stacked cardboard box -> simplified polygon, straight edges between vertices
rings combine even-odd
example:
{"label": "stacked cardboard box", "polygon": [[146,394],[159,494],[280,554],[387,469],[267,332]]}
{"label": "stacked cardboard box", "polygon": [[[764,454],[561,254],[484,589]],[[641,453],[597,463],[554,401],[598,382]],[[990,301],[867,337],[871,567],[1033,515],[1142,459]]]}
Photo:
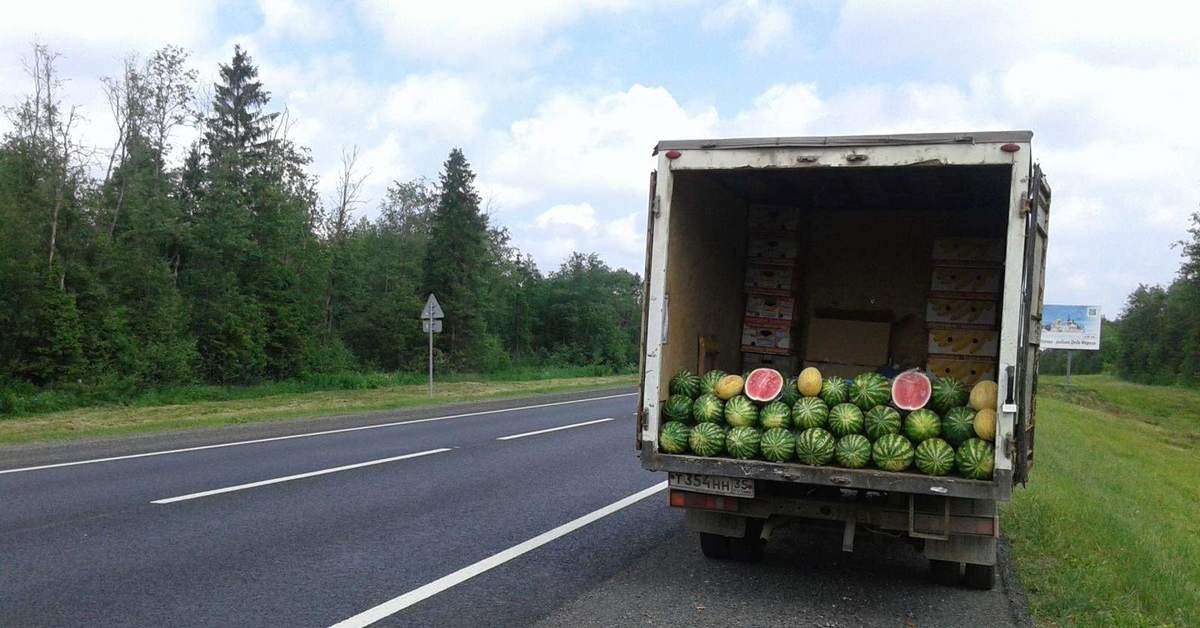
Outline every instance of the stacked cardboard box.
{"label": "stacked cardboard box", "polygon": [[745,309],[741,347],[744,371],[764,367],[774,368],[786,374],[795,371],[796,359],[793,343],[797,306],[794,296],[795,292],[798,223],[797,212],[790,208],[756,206],[750,208],[748,215],[749,235],[745,284]]}
{"label": "stacked cardboard box", "polygon": [[928,331],[928,370],[938,376],[950,376],[971,385],[982,379],[995,379],[999,339],[999,300],[1003,278],[1003,239],[965,238],[935,239],[932,256],[933,267],[926,312],[926,324]]}

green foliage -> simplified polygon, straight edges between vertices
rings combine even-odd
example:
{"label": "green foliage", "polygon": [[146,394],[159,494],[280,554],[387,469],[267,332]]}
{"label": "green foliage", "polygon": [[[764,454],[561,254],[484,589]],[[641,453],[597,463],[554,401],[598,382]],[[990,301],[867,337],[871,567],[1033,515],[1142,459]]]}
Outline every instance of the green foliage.
{"label": "green foliage", "polygon": [[[77,140],[79,119],[61,99],[53,52],[35,46],[32,96],[5,112],[13,123],[0,146],[0,415],[41,412],[92,404],[187,401],[245,394],[421,382],[425,376],[427,340],[415,318],[428,292],[435,292],[448,313],[444,332],[436,337],[435,365],[443,381],[482,372],[494,380],[624,373],[636,365],[642,283],[637,275],[607,267],[596,255],[576,254],[548,277],[481,213],[472,170],[461,150],[452,150],[437,184],[421,179],[391,184],[375,218],[352,218],[348,195],[332,211],[321,207],[307,149],[292,143],[249,54],[238,46],[219,72],[208,111],[194,110],[197,77],[184,50],[166,46],[139,63],[133,56],[117,77],[101,80],[119,132],[115,147],[99,160],[103,170],[90,177],[92,158]],[[186,149],[177,168],[169,160],[175,130],[193,118],[202,121],[201,138]],[[346,170],[348,183],[361,175]]]}

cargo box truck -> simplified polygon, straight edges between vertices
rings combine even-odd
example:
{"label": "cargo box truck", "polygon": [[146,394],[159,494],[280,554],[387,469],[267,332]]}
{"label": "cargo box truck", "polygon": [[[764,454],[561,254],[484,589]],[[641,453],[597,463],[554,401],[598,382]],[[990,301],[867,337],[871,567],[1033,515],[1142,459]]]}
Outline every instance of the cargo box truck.
{"label": "cargo box truck", "polygon": [[[755,560],[776,528],[800,522],[833,528],[845,551],[853,551],[856,535],[867,529],[910,540],[927,556],[935,580],[992,588],[1000,531],[997,505],[1028,480],[1033,458],[1039,335],[1050,190],[1031,154],[1031,131],[999,132],[661,141],[655,148],[656,170],[651,174],[636,445],[644,468],[669,473],[669,505],[684,509],[687,528],[698,534],[702,552],[710,558]],[[743,373],[767,366],[791,376],[812,365],[828,378],[875,371],[889,376],[915,367],[934,377],[954,377],[968,386],[982,379],[997,382],[994,472],[989,480],[881,470],[663,453],[658,444],[670,378],[679,371]]]}

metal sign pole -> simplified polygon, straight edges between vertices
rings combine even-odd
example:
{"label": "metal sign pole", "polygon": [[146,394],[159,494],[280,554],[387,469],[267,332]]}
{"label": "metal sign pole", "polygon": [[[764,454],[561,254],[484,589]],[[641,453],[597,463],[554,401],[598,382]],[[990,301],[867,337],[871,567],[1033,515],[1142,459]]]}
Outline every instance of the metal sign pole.
{"label": "metal sign pole", "polygon": [[433,334],[442,332],[442,320],[445,315],[435,297],[431,292],[421,313],[422,324],[426,327],[428,335],[428,396],[433,397],[433,371],[434,367]]}
{"label": "metal sign pole", "polygon": [[433,397],[433,329],[432,320],[430,320],[428,339],[429,345],[428,380],[428,393],[429,397]]}
{"label": "metal sign pole", "polygon": [[1065,384],[1070,387],[1071,384],[1071,375],[1072,357],[1073,351],[1067,349],[1066,356],[1066,373]]}

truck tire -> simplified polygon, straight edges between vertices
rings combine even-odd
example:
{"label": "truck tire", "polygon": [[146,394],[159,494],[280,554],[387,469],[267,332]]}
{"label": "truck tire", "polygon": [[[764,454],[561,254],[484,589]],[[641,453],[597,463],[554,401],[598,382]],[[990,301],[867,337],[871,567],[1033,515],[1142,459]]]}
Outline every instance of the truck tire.
{"label": "truck tire", "polygon": [[953,586],[959,584],[961,577],[960,573],[961,563],[952,561],[929,559],[930,577],[935,583],[948,586]]}
{"label": "truck tire", "polygon": [[965,565],[964,583],[970,588],[980,590],[991,590],[995,584],[995,567],[991,565],[968,564]]}
{"label": "truck tire", "polygon": [[762,559],[764,555],[764,542],[761,538],[764,521],[760,519],[747,518],[745,532],[742,537],[728,537],[716,534],[700,532],[701,551],[706,558],[720,560],[734,560],[744,562],[755,562]]}

